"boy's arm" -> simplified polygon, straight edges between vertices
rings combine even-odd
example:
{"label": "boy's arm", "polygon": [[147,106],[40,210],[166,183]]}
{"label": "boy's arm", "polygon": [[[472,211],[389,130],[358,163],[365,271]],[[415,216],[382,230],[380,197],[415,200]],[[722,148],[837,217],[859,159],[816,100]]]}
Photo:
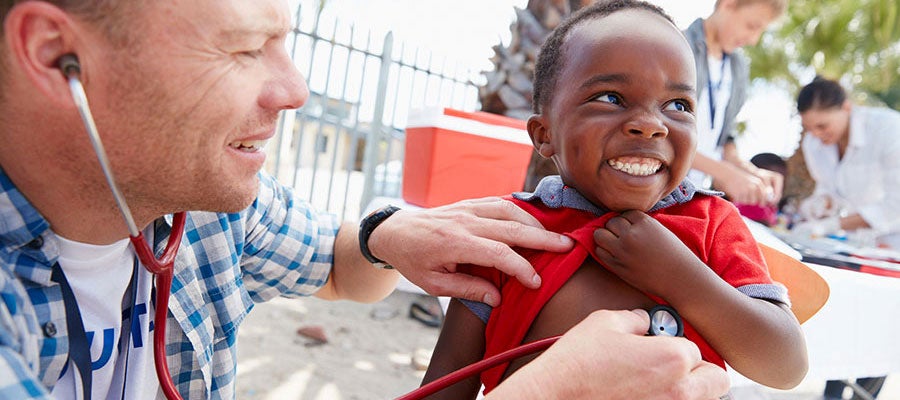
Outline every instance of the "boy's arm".
{"label": "boy's arm", "polygon": [[702,272],[692,279],[679,282],[683,290],[672,290],[665,297],[697,331],[737,372],[761,384],[780,389],[794,388],[806,375],[808,364],[805,341],[797,320],[786,306],[750,297],[736,290],[717,276],[709,268],[692,267],[694,271]]}
{"label": "boy's arm", "polygon": [[[458,300],[454,298],[450,302],[444,322],[428,368],[422,382],[423,385],[482,359],[485,349],[484,333],[485,325],[477,316]],[[481,386],[480,377],[476,375],[460,382],[429,397],[430,400],[443,399],[475,399]]]}
{"label": "boy's arm", "polygon": [[[608,221],[606,228],[596,231],[595,236],[598,247],[597,254],[606,265],[623,279],[637,288],[659,296],[672,305],[729,364],[744,376],[771,387],[785,389],[795,387],[805,376],[808,365],[805,342],[797,321],[787,308],[763,300],[752,298],[738,291],[708,267],[674,234],[652,217],[638,211],[630,211]],[[739,246],[749,244],[734,238],[716,236],[715,243],[723,247],[723,252],[732,252]],[[739,218],[725,223],[742,223]]]}

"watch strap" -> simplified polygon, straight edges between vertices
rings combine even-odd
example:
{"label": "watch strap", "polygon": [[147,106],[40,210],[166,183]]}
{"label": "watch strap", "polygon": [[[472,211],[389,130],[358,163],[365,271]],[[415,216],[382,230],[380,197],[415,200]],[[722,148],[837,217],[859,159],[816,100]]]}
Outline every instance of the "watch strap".
{"label": "watch strap", "polygon": [[374,265],[379,268],[392,269],[392,267],[373,255],[368,247],[368,243],[370,236],[375,229],[389,217],[401,209],[392,205],[388,205],[374,211],[361,220],[358,236],[360,251],[365,258]]}

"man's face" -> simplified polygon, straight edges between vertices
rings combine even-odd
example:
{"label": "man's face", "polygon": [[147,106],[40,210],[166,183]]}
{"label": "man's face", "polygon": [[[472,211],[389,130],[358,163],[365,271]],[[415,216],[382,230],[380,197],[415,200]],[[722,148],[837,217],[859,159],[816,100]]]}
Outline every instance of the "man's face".
{"label": "man's face", "polygon": [[754,3],[738,6],[733,0],[722,5],[721,12],[723,16],[717,29],[719,43],[725,53],[729,53],[741,47],[755,45],[769,24],[774,20],[776,16],[772,7],[763,2]]}
{"label": "man's face", "polygon": [[850,112],[849,105],[839,107],[823,108],[816,108],[810,109],[800,114],[803,131],[816,137],[825,144],[830,145],[838,143],[848,133],[849,129]]}
{"label": "man's face", "polygon": [[577,189],[590,201],[616,211],[634,209],[646,211],[677,187],[689,171],[696,145],[695,106],[695,74],[693,56],[684,38],[674,26],[661,17],[644,10],[625,10],[601,19],[583,23],[572,31],[563,48],[565,60],[549,103],[543,114],[532,118],[528,128],[536,142],[545,141],[547,145],[536,144],[543,155],[554,160],[565,183]]}
{"label": "man's face", "polygon": [[258,184],[256,177],[265,160],[264,145],[275,133],[276,120],[280,110],[300,107],[309,96],[306,84],[287,54],[284,41],[290,26],[290,14],[283,0],[171,0],[147,3],[135,22],[130,48],[103,48],[101,57],[105,62],[88,86],[88,96],[95,109],[100,134],[112,137],[107,146],[118,179],[128,199],[156,211],[170,212],[182,209],[222,211],[236,211],[248,206],[255,197]]}

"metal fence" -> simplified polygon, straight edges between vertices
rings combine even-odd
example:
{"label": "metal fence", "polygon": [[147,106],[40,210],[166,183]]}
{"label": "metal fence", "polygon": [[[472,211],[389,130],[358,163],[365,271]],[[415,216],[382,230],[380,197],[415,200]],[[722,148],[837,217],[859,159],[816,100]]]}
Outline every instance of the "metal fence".
{"label": "metal fence", "polygon": [[480,73],[456,64],[427,49],[411,48],[395,41],[390,31],[382,37],[371,33],[360,34],[353,25],[335,21],[321,21],[318,14],[304,15],[298,7],[293,31],[288,41],[294,62],[308,80],[311,98],[303,108],[282,113],[267,169],[286,185],[293,186],[299,197],[307,199],[318,209],[334,213],[343,218],[356,219],[374,196],[400,197],[406,120],[410,110],[423,107],[440,106],[470,111],[479,109],[478,90],[485,78]]}

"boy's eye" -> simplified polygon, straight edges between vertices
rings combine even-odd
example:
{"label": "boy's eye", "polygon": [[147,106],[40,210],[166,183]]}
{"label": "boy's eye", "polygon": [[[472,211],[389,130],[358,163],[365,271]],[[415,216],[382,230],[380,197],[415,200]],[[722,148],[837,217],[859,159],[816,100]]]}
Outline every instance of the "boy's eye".
{"label": "boy's eye", "polygon": [[595,101],[605,102],[613,104],[622,104],[622,98],[616,94],[612,93],[604,93],[594,97]]}
{"label": "boy's eye", "polygon": [[674,100],[666,105],[665,110],[670,111],[689,112],[691,111],[689,103],[683,100]]}

